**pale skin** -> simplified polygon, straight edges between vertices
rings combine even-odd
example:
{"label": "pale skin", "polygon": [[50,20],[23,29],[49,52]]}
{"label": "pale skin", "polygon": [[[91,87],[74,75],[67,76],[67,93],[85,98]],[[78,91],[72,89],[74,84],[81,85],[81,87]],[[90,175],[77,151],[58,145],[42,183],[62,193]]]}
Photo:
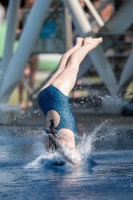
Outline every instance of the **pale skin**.
{"label": "pale skin", "polygon": [[[88,52],[95,48],[96,47],[102,42],[102,38],[93,38],[89,37],[84,39],[79,37],[78,37],[76,41],[76,45],[64,54],[61,59],[57,70],[54,75],[53,75],[42,89],[43,89],[47,87],[51,84],[53,85],[61,91],[64,95],[68,96],[75,84],[77,77],[78,72],[79,70],[79,66],[82,61]],[[60,129],[57,134],[58,135],[57,140],[59,148],[60,153],[65,157],[65,159],[69,162],[74,166],[78,166],[79,164],[79,160],[76,160],[77,152],[75,149],[75,144],[74,133],[69,129]],[[52,110],[51,110],[47,113],[46,120],[46,128],[49,129],[50,125],[50,119],[53,119],[55,127],[59,124],[60,120],[60,116],[59,115],[56,111]],[[72,159],[65,154],[64,148],[68,149],[70,153],[71,154],[75,156],[75,159]],[[45,138],[45,145],[47,151],[48,149],[49,143],[47,135]]]}

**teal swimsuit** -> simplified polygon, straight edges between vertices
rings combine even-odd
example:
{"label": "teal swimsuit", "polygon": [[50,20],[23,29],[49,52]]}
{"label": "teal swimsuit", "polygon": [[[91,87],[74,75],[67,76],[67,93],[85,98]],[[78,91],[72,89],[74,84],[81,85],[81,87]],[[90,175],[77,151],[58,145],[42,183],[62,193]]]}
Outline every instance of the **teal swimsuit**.
{"label": "teal swimsuit", "polygon": [[64,95],[61,91],[54,86],[53,85],[49,85],[48,87],[40,91],[38,98],[38,101],[41,108],[45,116],[47,116],[48,111],[53,110],[54,110],[58,113],[60,117],[60,121],[57,127],[55,127],[55,130],[58,131],[63,128],[66,129],[70,129],[75,135],[76,133],[75,121],[74,118],[70,109],[69,103],[68,96]]}

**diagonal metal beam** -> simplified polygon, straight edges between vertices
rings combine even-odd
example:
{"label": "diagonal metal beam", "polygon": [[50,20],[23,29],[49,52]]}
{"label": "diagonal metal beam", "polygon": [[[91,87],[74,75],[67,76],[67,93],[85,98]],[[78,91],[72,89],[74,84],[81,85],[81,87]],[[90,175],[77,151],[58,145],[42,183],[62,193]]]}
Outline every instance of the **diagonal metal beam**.
{"label": "diagonal metal beam", "polygon": [[20,4],[20,0],[16,1],[12,0],[10,0],[9,4],[8,13],[7,25],[5,41],[3,54],[2,61],[1,72],[0,83],[1,86],[2,82],[2,81],[5,76],[7,69],[13,54],[13,48],[15,37],[15,32],[17,24],[18,9]]}
{"label": "diagonal metal beam", "polygon": [[[96,7],[96,10],[99,14],[103,9],[104,7],[105,9],[105,6],[115,0],[106,0],[102,2],[101,3],[97,9]],[[91,14],[89,18],[90,23],[92,20],[93,22],[94,16],[92,14]]]}
{"label": "diagonal metal beam", "polygon": [[25,67],[29,57],[32,51],[32,49],[41,29],[43,23],[45,18],[46,18],[48,9],[52,1],[53,0],[38,0],[40,1],[35,1],[35,2],[32,9],[25,26],[19,42],[19,45],[14,56],[13,57],[8,68],[8,70],[6,74],[6,77],[3,82],[2,85],[0,93],[0,102],[3,103],[7,102],[9,98],[11,93],[17,84],[20,79],[22,72]]}
{"label": "diagonal metal beam", "polygon": [[97,11],[93,5],[90,0],[84,0],[85,3],[89,9],[95,19],[101,28],[102,27],[104,26],[104,22]]}

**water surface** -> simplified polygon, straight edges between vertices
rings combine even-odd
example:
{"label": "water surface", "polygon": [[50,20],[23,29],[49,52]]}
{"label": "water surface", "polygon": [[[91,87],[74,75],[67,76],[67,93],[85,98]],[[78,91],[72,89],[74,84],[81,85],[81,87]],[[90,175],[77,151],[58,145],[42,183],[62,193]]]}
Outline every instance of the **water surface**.
{"label": "water surface", "polygon": [[[70,200],[78,199],[101,200],[132,200],[133,196],[133,129],[125,129],[117,128],[117,125],[111,129],[110,122],[104,122],[84,134],[83,133],[83,127],[80,123],[78,130],[80,134],[79,150],[82,155],[83,162],[79,167],[75,168],[68,164],[62,167],[54,167],[49,163],[53,159],[52,155],[47,156],[43,146],[44,137],[40,127],[35,128],[29,127],[0,127],[0,199],[4,200],[13,199],[31,199],[35,200],[54,199],[72,199]],[[84,130],[87,130],[87,125]]]}

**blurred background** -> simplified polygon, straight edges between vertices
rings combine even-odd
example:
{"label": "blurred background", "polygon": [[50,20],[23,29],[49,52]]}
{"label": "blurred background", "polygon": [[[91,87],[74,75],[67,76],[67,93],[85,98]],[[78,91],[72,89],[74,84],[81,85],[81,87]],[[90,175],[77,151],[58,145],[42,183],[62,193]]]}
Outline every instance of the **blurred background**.
{"label": "blurred background", "polygon": [[40,119],[42,119],[42,113],[39,108],[37,98],[39,91],[51,76],[57,68],[61,55],[75,45],[76,37],[103,37],[103,43],[96,50],[89,53],[81,64],[79,73],[77,78],[77,82],[69,97],[72,110],[75,116],[78,113],[96,115],[116,115],[133,116],[133,55],[132,43],[133,35],[133,15],[132,10],[133,2],[129,0],[75,0],[71,2],[70,0],[62,1],[58,0],[48,1],[40,1],[40,3],[34,0],[21,0],[17,1],[9,0],[1,0],[0,3],[0,115],[0,123],[3,124],[29,123],[26,117],[32,117],[33,121],[41,124]]}

